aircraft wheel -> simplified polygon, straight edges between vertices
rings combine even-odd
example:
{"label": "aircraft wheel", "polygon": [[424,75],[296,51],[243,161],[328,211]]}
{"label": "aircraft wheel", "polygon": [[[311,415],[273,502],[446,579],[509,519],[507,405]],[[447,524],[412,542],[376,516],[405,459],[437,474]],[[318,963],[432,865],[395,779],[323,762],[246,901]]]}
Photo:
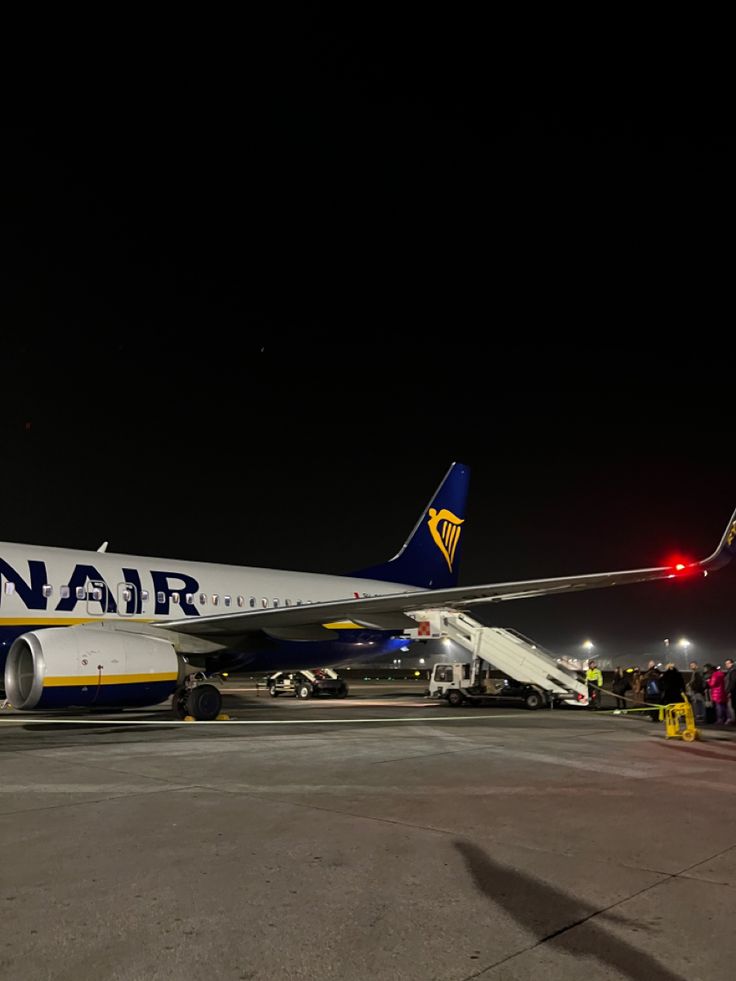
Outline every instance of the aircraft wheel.
{"label": "aircraft wheel", "polygon": [[215,686],[205,683],[190,690],[187,701],[189,712],[197,721],[212,721],[220,714],[222,702],[221,694]]}

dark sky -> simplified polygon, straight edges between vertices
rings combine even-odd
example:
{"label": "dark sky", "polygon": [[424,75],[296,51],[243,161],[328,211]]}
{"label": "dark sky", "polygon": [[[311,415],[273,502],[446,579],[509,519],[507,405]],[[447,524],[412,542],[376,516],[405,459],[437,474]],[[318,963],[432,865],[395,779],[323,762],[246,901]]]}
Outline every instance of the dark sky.
{"label": "dark sky", "polygon": [[[87,548],[109,538],[114,550],[330,572],[359,567],[394,554],[453,458],[474,467],[462,582],[603,570],[659,562],[677,548],[700,558],[714,547],[736,502],[732,425],[732,310],[725,238],[733,226],[732,159],[718,59],[697,74],[663,62],[593,71],[595,45],[580,62],[517,47],[512,56],[463,32],[363,32],[317,17],[292,24],[286,49],[266,73],[223,60],[208,83],[194,72],[130,94],[125,78],[109,98],[75,112],[59,104],[43,120],[1,130],[3,206],[0,436],[3,504],[0,539]],[[653,584],[573,597],[509,603],[489,616],[566,651],[589,635],[607,652],[655,650],[664,637],[690,636],[704,660],[732,648],[735,571],[726,570],[706,581]]]}

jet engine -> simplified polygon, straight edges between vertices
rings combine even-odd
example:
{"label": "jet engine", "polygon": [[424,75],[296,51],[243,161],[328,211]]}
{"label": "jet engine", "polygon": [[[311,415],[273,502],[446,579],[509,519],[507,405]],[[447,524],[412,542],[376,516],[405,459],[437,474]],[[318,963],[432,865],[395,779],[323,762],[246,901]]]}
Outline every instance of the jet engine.
{"label": "jet engine", "polygon": [[89,706],[137,706],[157,704],[171,695],[184,675],[185,664],[180,661],[172,645],[164,639],[116,630],[80,627],[42,629],[21,635],[13,643],[8,653],[5,669],[5,690],[12,707],[23,710]]}

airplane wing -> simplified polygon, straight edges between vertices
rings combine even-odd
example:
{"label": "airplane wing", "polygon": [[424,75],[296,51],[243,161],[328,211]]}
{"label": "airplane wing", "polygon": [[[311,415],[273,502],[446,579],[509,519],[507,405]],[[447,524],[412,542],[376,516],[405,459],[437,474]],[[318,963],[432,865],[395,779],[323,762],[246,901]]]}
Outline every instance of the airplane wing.
{"label": "airplane wing", "polygon": [[407,612],[428,609],[458,609],[477,604],[563,593],[662,579],[670,579],[707,574],[727,564],[736,552],[736,512],[735,510],[717,549],[708,558],[692,563],[556,578],[497,583],[430,590],[409,590],[356,599],[339,599],[293,606],[167,621],[155,625],[181,634],[222,641],[260,630],[287,631],[294,627],[294,637],[298,637],[298,628],[312,628],[346,621],[377,629],[402,629],[415,623],[406,617]]}

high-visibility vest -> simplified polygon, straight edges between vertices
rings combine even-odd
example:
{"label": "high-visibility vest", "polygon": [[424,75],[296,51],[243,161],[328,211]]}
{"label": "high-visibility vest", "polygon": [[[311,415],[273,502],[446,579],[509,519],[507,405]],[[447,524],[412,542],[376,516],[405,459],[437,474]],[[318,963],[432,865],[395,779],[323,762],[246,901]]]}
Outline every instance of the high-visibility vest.
{"label": "high-visibility vest", "polygon": [[603,677],[600,669],[595,669],[588,669],[586,675],[586,682],[598,685],[600,687],[602,687],[603,681]]}

